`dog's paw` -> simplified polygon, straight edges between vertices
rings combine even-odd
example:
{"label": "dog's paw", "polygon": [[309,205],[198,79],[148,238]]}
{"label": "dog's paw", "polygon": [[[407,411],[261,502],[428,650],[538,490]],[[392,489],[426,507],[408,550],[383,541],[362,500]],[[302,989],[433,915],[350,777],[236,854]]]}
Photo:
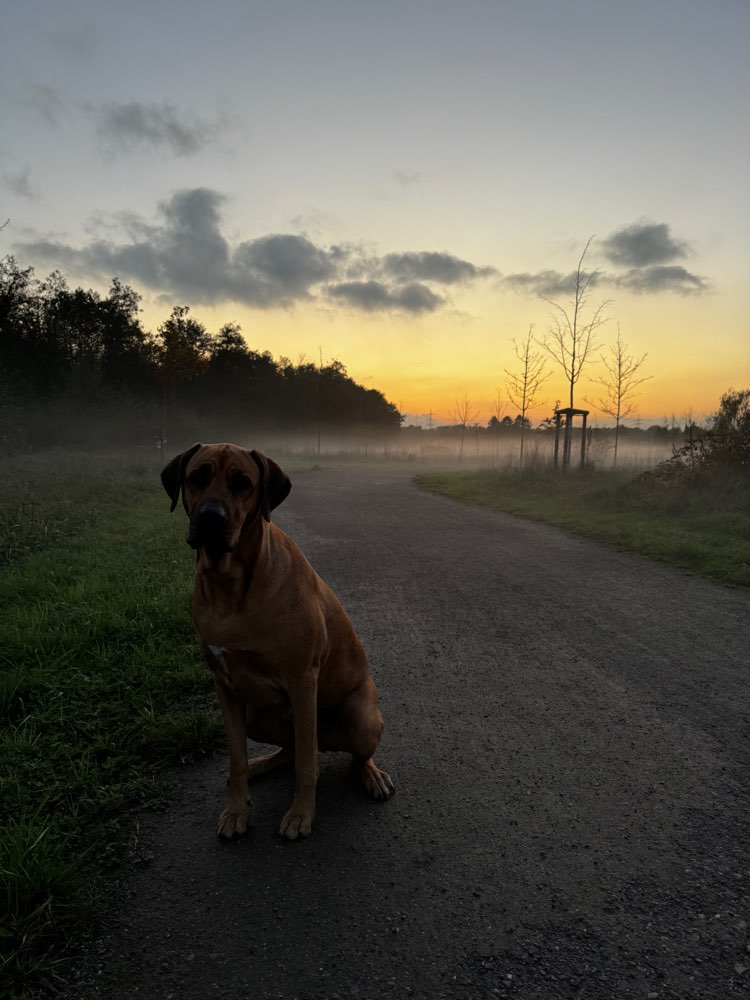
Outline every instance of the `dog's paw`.
{"label": "dog's paw", "polygon": [[310,835],[314,818],[314,811],[299,808],[294,802],[291,807],[282,819],[279,829],[279,834],[289,840],[293,840],[306,837]]}
{"label": "dog's paw", "polygon": [[247,830],[247,819],[248,815],[247,811],[239,812],[228,806],[220,815],[218,827],[218,836],[223,839],[228,839],[245,834]]}
{"label": "dog's paw", "polygon": [[395,789],[394,783],[388,773],[379,769],[374,761],[370,760],[363,765],[361,774],[363,783],[366,789],[371,796],[376,799],[383,800],[387,799]]}

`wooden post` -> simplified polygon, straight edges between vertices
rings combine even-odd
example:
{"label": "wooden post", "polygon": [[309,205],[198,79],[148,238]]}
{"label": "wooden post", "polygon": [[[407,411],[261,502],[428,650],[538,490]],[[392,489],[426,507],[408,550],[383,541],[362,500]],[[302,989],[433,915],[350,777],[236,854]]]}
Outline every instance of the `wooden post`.
{"label": "wooden post", "polygon": [[582,415],[582,428],[581,451],[581,458],[580,463],[582,469],[585,465],[586,455],[586,437],[587,417],[587,413],[584,411]]}
{"label": "wooden post", "polygon": [[565,417],[565,424],[563,450],[563,469],[565,470],[569,464],[571,451],[571,438],[572,416],[571,412],[566,412]]}
{"label": "wooden post", "polygon": [[568,408],[562,408],[555,411],[555,440],[554,463],[556,469],[559,463],[559,443],[562,417],[565,416],[565,422],[563,440],[562,465],[563,472],[570,464],[572,459],[573,439],[573,432],[575,428],[575,418],[580,415],[582,419],[580,464],[582,468],[586,463],[587,440],[586,436],[587,430],[587,419],[589,411],[580,409]]}

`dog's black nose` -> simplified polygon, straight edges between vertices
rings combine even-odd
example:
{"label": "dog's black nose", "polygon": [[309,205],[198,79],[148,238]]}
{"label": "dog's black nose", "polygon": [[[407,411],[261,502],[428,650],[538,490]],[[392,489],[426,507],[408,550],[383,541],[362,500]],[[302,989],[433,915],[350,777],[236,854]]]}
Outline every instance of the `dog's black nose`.
{"label": "dog's black nose", "polygon": [[230,552],[232,547],[227,539],[227,530],[229,526],[229,515],[225,506],[217,500],[209,500],[198,508],[190,522],[186,540],[189,546],[194,549],[210,549],[214,552]]}
{"label": "dog's black nose", "polygon": [[202,527],[211,528],[223,528],[227,520],[227,512],[221,504],[215,501],[211,501],[202,505],[197,512],[197,518]]}
{"label": "dog's black nose", "polygon": [[226,533],[228,522],[228,514],[225,508],[217,501],[208,501],[199,507],[191,521],[186,540],[191,547],[196,548],[207,546],[227,551]]}

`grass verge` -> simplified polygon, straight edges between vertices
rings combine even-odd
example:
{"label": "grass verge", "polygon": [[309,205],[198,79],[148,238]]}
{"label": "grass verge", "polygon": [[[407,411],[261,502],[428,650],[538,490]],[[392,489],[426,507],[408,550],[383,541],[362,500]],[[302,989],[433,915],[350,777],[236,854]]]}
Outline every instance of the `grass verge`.
{"label": "grass verge", "polygon": [[590,470],[561,475],[550,470],[532,470],[527,473],[489,471],[430,474],[417,477],[416,482],[423,489],[472,505],[481,506],[549,524],[625,551],[629,551],[723,583],[738,586],[750,586],[750,491],[747,481],[729,476],[705,482],[666,483],[640,479],[631,472]]}
{"label": "grass verge", "polygon": [[[52,992],[64,978],[66,952],[85,919],[92,915],[108,873],[128,847],[133,812],[164,801],[166,787],[162,775],[165,765],[209,749],[222,740],[222,729],[193,635],[189,610],[192,568],[181,518],[170,518],[154,463],[62,455],[54,460],[18,459],[11,485],[0,492],[0,512],[16,511],[18,528],[3,521],[4,566],[0,578],[0,995],[18,998]],[[24,512],[37,503],[39,515],[28,519]]]}

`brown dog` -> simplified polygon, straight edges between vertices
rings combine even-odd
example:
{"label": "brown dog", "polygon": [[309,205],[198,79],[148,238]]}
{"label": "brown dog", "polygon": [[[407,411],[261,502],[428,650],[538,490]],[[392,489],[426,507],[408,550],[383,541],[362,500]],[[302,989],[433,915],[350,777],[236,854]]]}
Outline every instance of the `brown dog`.
{"label": "brown dog", "polygon": [[[290,492],[291,482],[277,464],[262,453],[227,444],[196,445],[174,458],[160,474],[174,511],[181,493],[189,519],[188,544],[198,551],[192,616],[219,698],[229,746],[229,801],[219,820],[219,835],[227,838],[246,832],[248,809],[247,780],[294,759],[297,785],[292,805],[283,818],[278,832],[290,840],[309,835],[315,814],[318,749],[350,752],[367,791],[377,799],[386,799],[394,788],[390,776],[378,768],[372,758],[384,728],[376,690],[362,645],[338,599],[314,571],[296,544],[270,520],[270,513]],[[248,760],[246,738],[279,746],[275,752]]]}

